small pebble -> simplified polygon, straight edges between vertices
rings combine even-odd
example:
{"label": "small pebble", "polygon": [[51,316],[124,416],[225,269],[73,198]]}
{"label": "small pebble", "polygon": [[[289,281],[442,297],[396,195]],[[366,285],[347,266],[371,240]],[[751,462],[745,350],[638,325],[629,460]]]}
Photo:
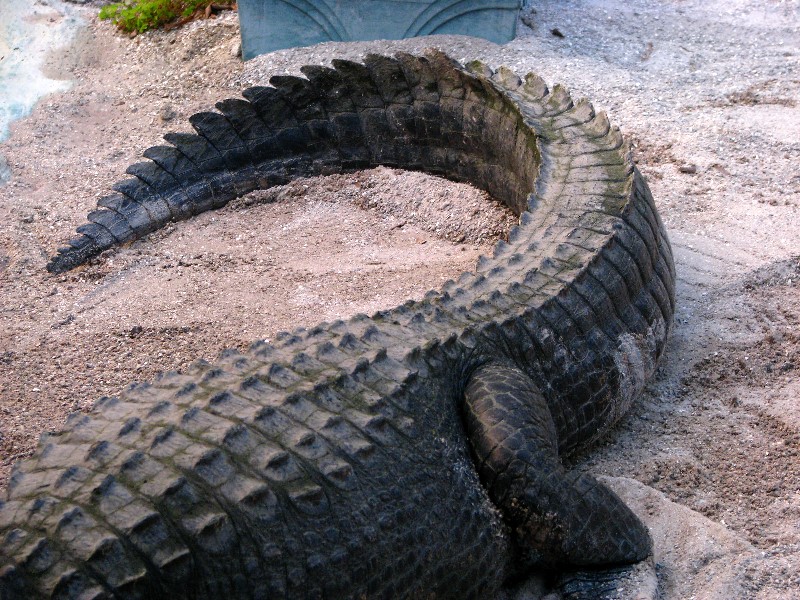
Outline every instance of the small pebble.
{"label": "small pebble", "polygon": [[161,108],[159,112],[159,117],[160,115],[161,120],[165,122],[173,120],[177,115],[177,113],[173,107],[168,104],[164,104]]}

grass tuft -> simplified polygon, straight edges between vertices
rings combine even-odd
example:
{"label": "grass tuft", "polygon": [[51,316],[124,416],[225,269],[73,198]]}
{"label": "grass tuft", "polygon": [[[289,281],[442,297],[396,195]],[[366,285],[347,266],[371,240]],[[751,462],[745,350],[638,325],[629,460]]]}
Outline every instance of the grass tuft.
{"label": "grass tuft", "polygon": [[[212,4],[212,0],[123,0],[118,2],[102,7],[99,14],[100,19],[110,19],[121,31],[141,33],[150,29],[161,27],[179,20],[189,20],[197,13],[207,13]],[[228,8],[234,3],[223,0],[220,4],[225,5],[224,8]]]}

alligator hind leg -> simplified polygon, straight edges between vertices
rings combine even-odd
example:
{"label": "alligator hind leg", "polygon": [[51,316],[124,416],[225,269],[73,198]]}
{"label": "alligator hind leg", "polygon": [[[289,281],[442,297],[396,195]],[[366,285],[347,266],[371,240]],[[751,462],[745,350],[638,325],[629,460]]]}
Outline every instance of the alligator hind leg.
{"label": "alligator hind leg", "polygon": [[556,430],[545,399],[530,378],[519,370],[498,364],[489,364],[478,369],[472,376],[465,391],[466,427],[477,462],[479,475],[493,502],[502,511],[520,552],[521,566],[566,566],[597,567],[640,562],[651,553],[651,540],[645,527],[617,495],[590,475],[565,472],[558,458]]}

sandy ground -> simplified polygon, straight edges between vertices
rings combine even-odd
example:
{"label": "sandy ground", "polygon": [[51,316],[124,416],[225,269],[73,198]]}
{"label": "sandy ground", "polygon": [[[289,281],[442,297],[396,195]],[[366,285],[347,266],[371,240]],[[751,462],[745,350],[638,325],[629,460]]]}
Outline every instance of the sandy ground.
{"label": "sandy ground", "polygon": [[153,375],[287,329],[395,305],[469,269],[511,223],[510,216],[473,189],[417,174],[380,169],[345,177],[320,178],[254,194],[221,211],[181,223],[71,273],[53,278],[43,270],[48,256],[66,240],[123,171],[166,131],[187,129],[187,116],[274,74],[340,56],[439,46],[459,60],[481,59],[568,85],[576,97],[587,96],[627,133],[668,228],[676,255],[678,307],[673,335],[658,376],[621,426],[593,451],[575,459],[576,466],[612,477],[609,481],[645,519],[655,538],[660,591],[664,599],[797,598],[800,590],[800,216],[800,4],[795,0],[536,1],[515,41],[503,47],[466,38],[441,37],[392,43],[330,44],[279,52],[243,64],[235,55],[238,27],[234,15],[132,38],[120,36],[106,23],[91,22],[70,48],[52,54],[47,74],[76,81],[71,91],[44,99],[30,117],[13,125],[11,138],[0,146],[14,177],[0,192],[0,486],[15,460],[31,451],[39,432],[58,428],[69,411],[87,409],[96,398]]}

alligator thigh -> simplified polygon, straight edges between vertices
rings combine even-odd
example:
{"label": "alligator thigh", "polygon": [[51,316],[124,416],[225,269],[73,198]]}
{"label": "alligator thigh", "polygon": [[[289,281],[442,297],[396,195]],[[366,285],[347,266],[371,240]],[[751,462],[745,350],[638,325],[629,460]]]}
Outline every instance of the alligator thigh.
{"label": "alligator thigh", "polygon": [[523,556],[522,562],[531,566],[609,566],[641,561],[651,553],[652,543],[646,528],[615,494],[589,474],[566,473],[559,460],[557,432],[548,404],[533,382],[520,370],[506,365],[490,363],[481,367],[471,376],[465,392],[466,426],[482,481],[494,503],[502,510],[505,520],[512,529],[513,538]]}

